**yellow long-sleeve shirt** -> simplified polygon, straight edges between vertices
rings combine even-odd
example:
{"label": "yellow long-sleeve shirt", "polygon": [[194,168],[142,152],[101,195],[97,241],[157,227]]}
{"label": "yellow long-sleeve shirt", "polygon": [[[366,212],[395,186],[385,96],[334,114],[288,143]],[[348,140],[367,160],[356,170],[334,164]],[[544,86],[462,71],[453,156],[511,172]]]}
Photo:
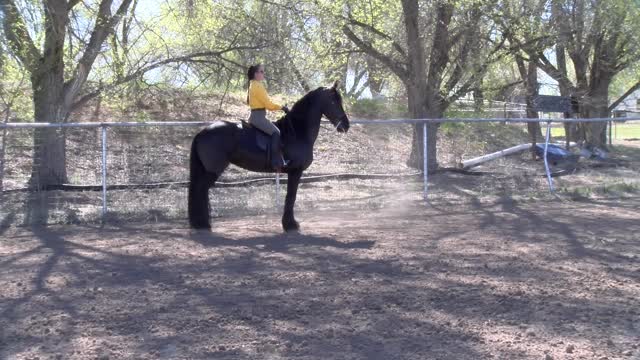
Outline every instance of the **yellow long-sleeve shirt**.
{"label": "yellow long-sleeve shirt", "polygon": [[263,84],[259,81],[251,80],[249,85],[248,96],[249,105],[251,109],[265,109],[273,111],[280,110],[282,109],[282,106],[272,102],[269,97],[267,92]]}

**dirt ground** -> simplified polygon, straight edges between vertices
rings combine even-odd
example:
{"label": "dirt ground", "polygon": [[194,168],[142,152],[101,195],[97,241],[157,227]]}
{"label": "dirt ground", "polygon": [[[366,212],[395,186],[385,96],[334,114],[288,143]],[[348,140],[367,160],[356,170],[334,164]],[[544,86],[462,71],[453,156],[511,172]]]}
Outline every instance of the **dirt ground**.
{"label": "dirt ground", "polygon": [[470,201],[463,205],[423,205],[416,199],[373,211],[318,210],[298,212],[304,232],[294,235],[282,235],[276,214],[216,219],[213,233],[191,233],[182,222],[150,225],[132,223],[103,229],[92,225],[39,228],[5,228],[0,236],[0,359],[522,359],[640,359],[640,198],[581,201]]}

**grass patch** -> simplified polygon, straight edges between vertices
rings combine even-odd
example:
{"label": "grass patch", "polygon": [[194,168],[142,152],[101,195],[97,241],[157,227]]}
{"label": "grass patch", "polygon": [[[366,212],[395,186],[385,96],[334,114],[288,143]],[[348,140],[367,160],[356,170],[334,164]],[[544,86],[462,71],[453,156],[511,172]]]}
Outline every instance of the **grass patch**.
{"label": "grass patch", "polygon": [[632,183],[622,182],[620,183],[605,184],[600,186],[588,186],[565,188],[560,189],[560,192],[565,194],[573,200],[586,200],[598,195],[619,196],[625,196],[640,193],[640,183]]}
{"label": "grass patch", "polygon": [[[613,128],[613,138],[622,140],[627,139],[640,139],[640,123],[636,122],[632,123],[614,123]],[[551,135],[555,137],[565,137],[565,132],[564,127],[551,127]]]}

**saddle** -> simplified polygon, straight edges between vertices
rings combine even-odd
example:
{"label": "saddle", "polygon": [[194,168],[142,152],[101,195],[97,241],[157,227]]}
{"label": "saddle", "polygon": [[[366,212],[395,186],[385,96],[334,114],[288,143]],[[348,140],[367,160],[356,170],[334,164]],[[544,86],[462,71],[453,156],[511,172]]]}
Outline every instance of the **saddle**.
{"label": "saddle", "polygon": [[267,157],[270,157],[271,147],[271,136],[267,134],[259,129],[253,126],[245,120],[241,120],[241,128],[247,130],[254,130],[255,134],[256,145],[263,151],[267,152]]}
{"label": "saddle", "polygon": [[242,119],[241,122],[238,126],[242,130],[244,141],[246,141],[248,151],[254,153],[254,156],[264,156],[265,164],[265,168],[269,169],[273,167],[279,167],[279,165],[274,165],[280,163],[276,157],[281,157],[280,153],[284,148],[282,141],[279,137],[270,135],[266,133]]}

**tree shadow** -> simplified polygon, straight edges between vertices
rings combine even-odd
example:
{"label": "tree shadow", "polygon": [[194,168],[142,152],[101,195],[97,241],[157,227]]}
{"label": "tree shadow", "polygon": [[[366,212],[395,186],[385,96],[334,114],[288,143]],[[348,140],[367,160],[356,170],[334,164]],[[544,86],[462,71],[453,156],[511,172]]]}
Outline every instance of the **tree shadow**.
{"label": "tree shadow", "polygon": [[41,191],[35,190],[29,192],[25,204],[25,208],[24,225],[33,225],[37,226],[47,224],[49,217],[49,211],[52,199],[52,195],[50,191]]}
{"label": "tree shadow", "polygon": [[[26,264],[13,262],[11,266],[33,269],[28,288],[19,296],[2,301],[3,339],[13,351],[19,352],[37,344],[64,343],[56,349],[67,356],[77,350],[68,341],[87,332],[98,333],[102,338],[123,337],[134,356],[170,357],[176,355],[191,358],[253,358],[241,348],[228,345],[229,324],[249,329],[258,336],[257,350],[262,353],[290,357],[341,357],[345,352],[360,358],[382,359],[409,358],[400,354],[428,353],[428,348],[421,345],[426,338],[420,334],[404,335],[392,329],[395,339],[392,344],[379,337],[380,325],[374,324],[357,329],[350,327],[341,314],[344,308],[360,308],[358,296],[351,303],[331,302],[351,284],[346,276],[372,276],[397,277],[403,275],[391,261],[361,259],[350,252],[370,249],[376,242],[367,240],[343,242],[332,237],[292,234],[232,239],[213,234],[189,234],[179,238],[173,233],[156,232],[149,248],[170,246],[173,241],[191,240],[193,245],[185,245],[186,249],[196,247],[205,253],[222,250],[227,254],[221,258],[175,258],[166,253],[144,252],[127,255],[127,243],[93,245],[91,240],[78,240],[71,232],[36,227],[32,231],[38,243],[20,255],[21,260],[30,259]],[[430,342],[441,342],[453,336],[436,324],[425,324],[424,328],[432,329]],[[481,358],[474,348],[458,342],[452,349],[468,358]],[[377,317],[391,326],[397,326],[407,321],[393,314],[378,313]],[[322,274],[330,286],[306,281],[297,274]],[[40,311],[46,333],[33,324],[32,312]],[[67,285],[60,289],[51,288],[50,279],[67,278]],[[274,320],[290,323],[294,328],[274,326]],[[109,237],[119,232],[115,230],[97,233]],[[175,335],[167,336],[160,328],[175,330]],[[275,259],[269,253],[288,255],[285,259]],[[326,338],[324,330],[313,330],[315,326],[332,330]],[[124,238],[129,231],[120,231],[118,235]]]}
{"label": "tree shadow", "polygon": [[[505,358],[525,358],[529,356],[503,344],[486,344],[488,333],[499,327],[525,333],[517,327],[523,323],[536,329],[539,337],[551,342],[554,337],[594,339],[580,330],[596,324],[603,333],[619,335],[634,329],[607,319],[624,319],[628,314],[624,297],[586,296],[572,293],[570,278],[554,265],[558,262],[602,262],[615,266],[620,259],[615,248],[600,252],[586,248],[582,241],[586,212],[538,211],[508,199],[488,205],[478,199],[465,209],[432,208],[413,214],[415,223],[393,222],[395,229],[371,219],[370,228],[351,234],[352,228],[336,229],[337,235],[277,234],[266,232],[250,236],[192,232],[175,224],[105,229],[86,227],[33,229],[33,246],[0,264],[0,268],[14,268],[14,274],[29,274],[31,288],[1,303],[0,324],[12,349],[26,349],[38,343],[65,342],[88,332],[118,351],[129,351],[132,357],[239,358],[285,358],[328,359],[349,357],[367,359],[483,359],[500,352]],[[500,233],[497,241],[557,249],[528,263],[516,253],[492,253],[491,243],[476,253],[465,253],[465,247],[473,247],[471,235]],[[31,329],[28,324],[34,312],[61,330],[47,335]],[[605,220],[609,228],[637,229],[633,219],[609,215]],[[409,239],[403,237],[405,226],[424,226],[424,231]],[[455,248],[438,248],[438,243],[450,235],[458,242]],[[629,269],[613,268],[611,274],[638,279]],[[445,216],[463,223],[453,230],[441,220]],[[54,289],[48,282],[64,276],[66,286]],[[67,355],[77,346],[70,343],[60,352]],[[67,314],[70,320],[57,320],[60,313]],[[634,209],[622,203],[621,208],[628,212]]]}
{"label": "tree shadow", "polygon": [[15,211],[11,210],[0,220],[0,235],[1,235],[9,229],[10,229],[15,220],[16,216],[15,215]]}

